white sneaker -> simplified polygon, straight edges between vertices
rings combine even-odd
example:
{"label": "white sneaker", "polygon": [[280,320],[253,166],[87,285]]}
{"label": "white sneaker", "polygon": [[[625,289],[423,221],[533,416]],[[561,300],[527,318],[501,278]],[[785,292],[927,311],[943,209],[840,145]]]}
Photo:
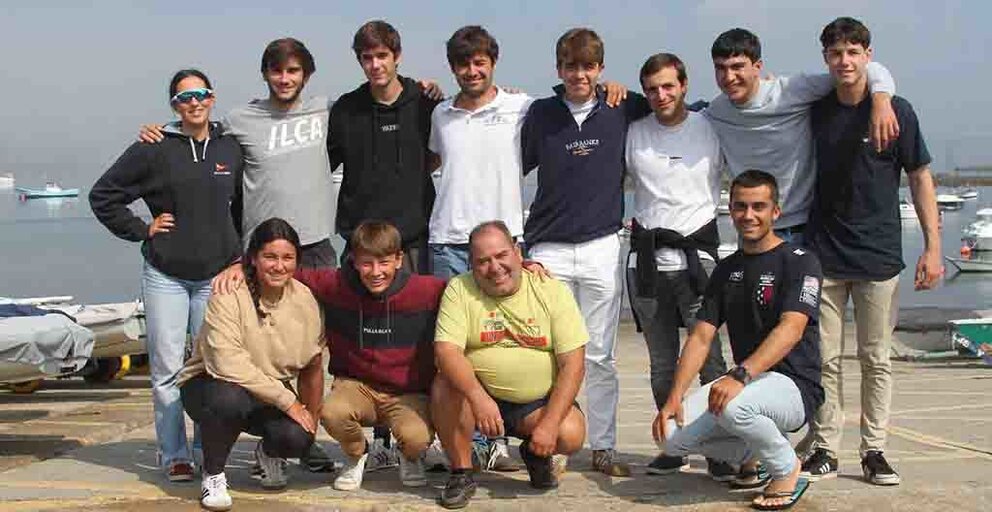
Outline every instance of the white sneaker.
{"label": "white sneaker", "polygon": [[256,459],[261,469],[260,480],[262,488],[272,490],[281,489],[287,486],[287,478],[285,472],[286,463],[284,459],[277,457],[271,457],[264,453],[261,439],[256,446],[255,453]]}
{"label": "white sneaker", "polygon": [[212,511],[226,511],[232,509],[232,499],[228,492],[228,488],[225,474],[223,472],[215,475],[204,475],[201,482],[202,497],[200,501],[202,506],[206,509]]}
{"label": "white sneaker", "polygon": [[386,448],[383,439],[374,439],[368,450],[368,458],[366,467],[366,471],[371,472],[398,466],[400,458],[397,453],[394,446],[390,448]]}
{"label": "white sneaker", "polygon": [[554,454],[551,461],[552,467],[552,473],[556,478],[560,478],[567,470],[568,456],[563,454]]}
{"label": "white sneaker", "polygon": [[433,472],[446,471],[449,465],[448,459],[439,440],[436,437],[432,444],[428,447],[423,460],[427,470]]}
{"label": "white sneaker", "polygon": [[427,485],[427,481],[422,460],[419,456],[415,461],[409,461],[404,457],[400,455],[399,462],[399,471],[401,483],[407,487],[422,487]]}
{"label": "white sneaker", "polygon": [[345,491],[352,491],[358,489],[362,484],[366,462],[370,455],[366,453],[356,459],[348,458],[346,465],[338,477],[334,480],[333,487],[338,490]]}

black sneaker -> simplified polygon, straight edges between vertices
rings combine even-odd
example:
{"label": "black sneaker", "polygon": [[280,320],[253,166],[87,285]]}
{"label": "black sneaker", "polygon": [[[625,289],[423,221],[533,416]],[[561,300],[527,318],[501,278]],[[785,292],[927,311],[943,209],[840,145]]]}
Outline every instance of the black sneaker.
{"label": "black sneaker", "polygon": [[689,466],[688,457],[671,456],[661,453],[647,465],[646,473],[656,475],[665,475],[688,470]]}
{"label": "black sneaker", "polygon": [[868,451],[862,459],[861,465],[865,479],[869,482],[878,485],[896,485],[900,484],[901,480],[900,476],[893,470],[884,457],[882,451]]}
{"label": "black sneaker", "polygon": [[476,492],[477,485],[469,472],[463,473],[452,473],[440,495],[439,504],[446,509],[460,509],[466,507]]}
{"label": "black sneaker", "polygon": [[531,486],[537,489],[553,489],[558,487],[558,482],[553,473],[551,457],[540,457],[532,453],[529,449],[529,443],[525,441],[519,445],[519,452],[528,472]]}
{"label": "black sneaker", "polygon": [[838,460],[822,449],[816,449],[810,457],[802,464],[800,476],[812,482],[836,477],[838,470]]}
{"label": "black sneaker", "polygon": [[712,479],[718,482],[729,482],[735,480],[737,476],[737,472],[730,463],[709,458],[707,458],[707,471]]}

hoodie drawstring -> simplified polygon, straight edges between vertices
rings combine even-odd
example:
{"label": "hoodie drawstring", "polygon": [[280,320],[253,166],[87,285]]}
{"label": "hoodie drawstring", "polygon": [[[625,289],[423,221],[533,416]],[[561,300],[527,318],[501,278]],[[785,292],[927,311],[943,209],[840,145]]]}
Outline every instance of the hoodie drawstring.
{"label": "hoodie drawstring", "polygon": [[209,134],[205,140],[201,156],[199,160],[195,151],[195,145],[192,137],[187,137],[191,147],[191,151],[194,163],[198,163],[201,161],[206,161],[206,152],[210,139]]}

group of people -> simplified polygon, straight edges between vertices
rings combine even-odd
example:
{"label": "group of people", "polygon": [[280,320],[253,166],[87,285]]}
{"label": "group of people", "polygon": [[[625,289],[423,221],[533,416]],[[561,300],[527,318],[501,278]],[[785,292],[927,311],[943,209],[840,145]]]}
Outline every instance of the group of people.
{"label": "group of people", "polygon": [[[352,49],[368,81],[334,101],[300,95],[316,68],[312,54],[297,39],[279,39],[267,45],[259,68],[270,94],[232,111],[220,124],[210,121],[216,94],[203,72],[181,69],[169,83],[170,104],[180,121],[142,127],[140,137],[94,185],[89,198],[96,216],[118,237],[142,242],[144,292],[159,461],[171,481],[191,480],[202,456],[202,506],[214,511],[232,507],[223,467],[241,431],[259,436],[256,471],[266,489],[286,486],[284,459],[297,457],[313,471],[333,466],[314,436],[322,424],[348,458],[333,484],[339,490],[358,489],[365,471],[396,454],[403,485],[425,486],[424,453],[442,448],[450,475],[438,501],[446,508],[464,508],[476,491],[472,468],[513,471],[506,435],[522,439],[519,452],[534,488],[555,488],[570,456],[588,443],[594,471],[628,477],[631,467],[617,455],[616,421],[620,390],[615,364],[617,329],[624,283],[650,355],[651,388],[659,412],[652,431],[662,450],[646,470],[658,475],[684,470],[692,453],[704,454],[711,477],[741,488],[764,488],[753,506],[774,511],[794,505],[811,481],[836,475],[842,416],[840,392],[844,315],[848,298],[853,298],[862,376],[862,467],[866,480],[882,485],[900,483],[883,454],[892,384],[889,360],[893,298],[902,264],[897,188],[905,171],[924,233],[925,248],[916,266],[916,288],[932,288],[942,272],[930,159],[910,103],[897,96],[890,72],[873,61],[869,29],[853,18],[837,18],[819,36],[828,73],[765,79],[758,36],[741,28],[718,35],[710,50],[720,94],[699,113],[687,107],[688,74],[680,58],[667,52],[650,56],[640,70],[641,95],[614,82],[600,82],[605,55],[602,38],[588,28],[569,29],[554,45],[559,85],[543,100],[493,85],[499,44],[482,26],[462,26],[446,42],[447,59],[460,91],[444,101],[436,83],[399,76],[402,51],[399,33],[385,21],[369,21],[355,33]],[[740,250],[718,262],[717,207],[722,176],[731,176],[730,209]],[[634,195],[628,265],[620,250],[625,185]],[[529,215],[524,219],[520,181],[536,168],[538,187]],[[344,165],[335,219],[330,214],[331,171]],[[716,331],[726,323],[735,366],[728,371]],[[127,208],[142,198],[153,215],[149,224]],[[809,435],[795,450],[785,435],[809,424]],[[198,427],[190,450],[184,425],[184,408]],[[334,232],[347,241],[340,260],[329,240]],[[335,380],[324,398],[324,366]],[[680,351],[679,327],[690,329]],[[585,386],[585,411],[575,400]],[[362,427],[376,427],[371,444]],[[703,387],[688,391],[697,374]],[[436,190],[430,173],[441,170]]]}

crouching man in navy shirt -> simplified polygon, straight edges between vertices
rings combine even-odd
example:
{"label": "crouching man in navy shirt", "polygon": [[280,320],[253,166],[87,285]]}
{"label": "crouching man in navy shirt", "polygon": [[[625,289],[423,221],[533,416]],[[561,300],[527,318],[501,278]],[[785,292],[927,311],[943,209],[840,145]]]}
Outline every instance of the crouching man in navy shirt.
{"label": "crouching man in navy shirt", "polygon": [[[731,217],[743,243],[739,251],[720,262],[712,274],[696,323],[683,349],[670,395],[653,423],[653,434],[668,456],[681,456],[699,452],[709,458],[741,464],[742,480],[749,474],[760,475],[759,462],[771,477],[767,488],[751,505],[760,510],[778,510],[793,505],[808,487],[808,480],[798,478],[801,465],[785,434],[802,428],[823,401],[820,373],[819,335],[817,318],[822,278],[819,260],[813,254],[776,236],[771,228],[781,213],[776,181],[769,173],[751,170],[738,175],[731,184]],[[726,321],[736,367],[724,376],[686,396],[687,389],[704,364],[717,330]]]}

